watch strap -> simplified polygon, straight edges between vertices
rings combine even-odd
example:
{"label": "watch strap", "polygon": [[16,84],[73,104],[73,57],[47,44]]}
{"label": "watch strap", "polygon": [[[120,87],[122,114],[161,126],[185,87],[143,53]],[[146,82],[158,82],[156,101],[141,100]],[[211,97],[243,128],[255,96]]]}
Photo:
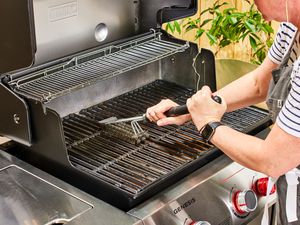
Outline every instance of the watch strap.
{"label": "watch strap", "polygon": [[213,136],[217,127],[224,125],[222,122],[218,121],[212,121],[214,122],[210,122],[203,127],[200,131],[200,133],[202,136],[205,142],[209,142]]}

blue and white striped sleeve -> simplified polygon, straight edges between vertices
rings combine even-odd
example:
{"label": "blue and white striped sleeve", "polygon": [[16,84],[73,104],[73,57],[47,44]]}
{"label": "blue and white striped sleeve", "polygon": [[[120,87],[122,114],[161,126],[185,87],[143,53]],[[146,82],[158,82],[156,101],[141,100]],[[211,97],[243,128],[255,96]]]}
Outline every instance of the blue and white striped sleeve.
{"label": "blue and white striped sleeve", "polygon": [[292,74],[292,81],[291,90],[288,96],[283,107],[278,116],[276,122],[279,127],[288,133],[294,136],[299,137],[300,137],[300,59],[298,59],[294,64],[294,66]]}
{"label": "blue and white striped sleeve", "polygon": [[293,24],[289,23],[281,23],[278,31],[275,38],[274,42],[268,52],[268,56],[271,61],[277,64],[281,63],[286,53],[289,48],[289,46],[293,44],[292,41],[297,32],[297,29]]}

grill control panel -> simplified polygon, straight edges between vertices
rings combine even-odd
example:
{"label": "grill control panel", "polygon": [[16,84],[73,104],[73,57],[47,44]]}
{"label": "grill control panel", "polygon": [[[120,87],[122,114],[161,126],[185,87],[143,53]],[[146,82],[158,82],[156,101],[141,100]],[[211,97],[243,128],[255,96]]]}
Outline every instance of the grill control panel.
{"label": "grill control panel", "polygon": [[[223,224],[230,225],[234,225],[247,224],[257,217],[264,207],[266,197],[259,195],[252,189],[255,180],[262,179],[264,175],[246,168],[234,162],[233,162],[218,172],[212,177],[201,183],[201,172],[197,171],[190,175],[180,184],[173,190],[172,188],[169,192],[175,192],[171,194],[178,194],[177,198],[169,203],[161,205],[168,196],[166,193],[162,193],[161,197],[152,203],[156,205],[159,209],[155,213],[144,218],[141,218],[145,224],[149,224],[150,220],[154,224],[194,225],[203,224],[210,224],[219,225]],[[271,195],[271,201],[275,203],[275,195]],[[138,215],[139,209],[134,209],[134,214]],[[146,206],[143,210],[148,210]]]}

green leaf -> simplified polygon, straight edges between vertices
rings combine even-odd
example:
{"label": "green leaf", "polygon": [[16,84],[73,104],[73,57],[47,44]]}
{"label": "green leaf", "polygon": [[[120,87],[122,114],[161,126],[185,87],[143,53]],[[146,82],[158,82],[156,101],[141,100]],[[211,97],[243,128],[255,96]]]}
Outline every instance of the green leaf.
{"label": "green leaf", "polygon": [[256,50],[257,46],[256,40],[251,36],[249,36],[249,39],[251,47],[253,50]]}
{"label": "green leaf", "polygon": [[232,24],[236,24],[238,21],[236,17],[232,16],[230,16],[229,19]]}
{"label": "green leaf", "polygon": [[183,25],[183,27],[190,26],[196,26],[196,25],[195,21],[189,21],[188,23]]}
{"label": "green leaf", "polygon": [[196,38],[196,40],[200,38],[205,31],[204,29],[198,29],[196,33],[195,40]]}
{"label": "green leaf", "polygon": [[175,28],[171,23],[167,23],[166,27],[166,31],[169,31],[170,29],[171,33],[174,33],[175,29]]}
{"label": "green leaf", "polygon": [[229,31],[227,31],[229,30],[224,27],[220,27],[220,29],[222,33],[222,34],[226,39],[230,39],[230,36],[231,32]]}
{"label": "green leaf", "polygon": [[241,36],[238,38],[243,41],[244,40],[246,36],[249,36],[247,35],[251,32],[249,31],[245,31],[247,32],[243,32]]}
{"label": "green leaf", "polygon": [[213,20],[211,19],[207,19],[205,20],[204,20],[200,26],[201,27],[202,27],[207,24],[211,21]]}
{"label": "green leaf", "polygon": [[188,32],[194,29],[198,29],[199,28],[195,25],[191,25],[185,28],[185,32]]}
{"label": "green leaf", "polygon": [[225,2],[221,4],[217,3],[219,2],[217,0],[214,4],[214,5],[213,9],[216,10],[225,5],[228,5],[230,3]]}
{"label": "green leaf", "polygon": [[255,26],[254,26],[250,20],[246,20],[245,23],[245,25],[247,28],[248,29],[252,32],[256,32]]}
{"label": "green leaf", "polygon": [[245,17],[245,13],[237,12],[233,13],[231,15],[237,18],[241,18]]}
{"label": "green leaf", "polygon": [[213,35],[209,33],[206,33],[207,36],[211,43],[212,44],[216,44],[217,42],[217,38]]}
{"label": "green leaf", "polygon": [[227,39],[222,39],[219,44],[220,44],[221,47],[225,47],[231,44],[232,42]]}
{"label": "green leaf", "polygon": [[177,22],[179,21],[174,21],[174,25],[176,30],[180,35],[181,33],[181,25]]}
{"label": "green leaf", "polygon": [[266,42],[266,44],[268,47],[269,49],[271,47],[273,43],[273,39],[271,38],[272,39],[268,39]]}
{"label": "green leaf", "polygon": [[265,23],[261,25],[265,28],[265,30],[268,32],[265,32],[271,34],[274,33],[274,31],[272,27],[268,24]]}
{"label": "green leaf", "polygon": [[209,8],[208,8],[204,10],[200,13],[200,16],[204,15],[205,13],[213,9]]}
{"label": "green leaf", "polygon": [[251,33],[251,36],[257,40],[258,40],[262,39],[255,33]]}
{"label": "green leaf", "polygon": [[231,14],[238,9],[234,8],[226,8],[228,9],[224,9],[223,13],[226,14]]}
{"label": "green leaf", "polygon": [[263,44],[261,47],[257,49],[254,53],[254,55],[257,54],[261,54],[261,53],[265,48],[265,47]]}

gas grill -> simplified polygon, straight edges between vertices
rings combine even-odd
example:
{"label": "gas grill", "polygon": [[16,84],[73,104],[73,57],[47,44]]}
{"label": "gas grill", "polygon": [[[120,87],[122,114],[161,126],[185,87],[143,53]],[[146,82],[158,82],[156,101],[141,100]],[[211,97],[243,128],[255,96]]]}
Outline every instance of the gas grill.
{"label": "gas grill", "polygon": [[[19,68],[34,62],[30,68],[13,71],[12,62],[0,64],[1,70],[0,99],[6,106],[0,113],[0,133],[19,143],[14,152],[22,159],[54,175],[116,207],[125,211],[132,209],[176,182],[219,157],[222,153],[212,145],[204,142],[192,122],[179,126],[171,126],[159,127],[149,122],[141,122],[140,126],[149,133],[149,138],[138,144],[117,135],[126,136],[129,131],[124,128],[121,133],[114,134],[106,131],[99,121],[111,117],[124,118],[144,114],[147,108],[166,98],[172,99],[179,104],[185,104],[186,100],[194,94],[199,86],[209,85],[212,90],[216,89],[214,57],[210,50],[203,49],[199,51],[195,44],[175,39],[157,27],[156,20],[161,23],[195,14],[197,7],[197,1],[156,1],[136,0],[132,1],[112,0],[109,7],[106,0],[62,1],[58,3],[49,0],[41,3],[37,1],[29,1],[18,9],[28,28],[24,34],[26,42],[16,46],[27,52],[25,61],[18,60],[17,67]],[[270,119],[266,111],[255,107],[250,107],[224,114],[223,122],[239,131],[255,135],[270,125]],[[87,43],[75,35],[73,40],[66,42],[66,38],[75,33],[72,29],[68,30],[70,23],[74,25],[80,21],[84,24],[84,18],[81,8],[81,3],[94,13],[101,9],[105,16],[96,14],[82,30],[87,32],[84,36]],[[8,10],[14,3],[5,0],[0,7]],[[19,28],[13,24],[5,27],[13,34]],[[17,43],[17,38],[4,38],[1,42]],[[61,38],[54,37],[50,31],[62,32]],[[45,16],[41,12],[46,9],[48,13],[48,24],[44,22]],[[4,49],[0,55],[0,61],[9,53]],[[9,57],[20,50],[11,47]],[[103,7],[107,7],[111,12],[108,16]],[[128,30],[116,29],[124,25]],[[52,39],[45,38],[47,31]],[[48,47],[49,55],[45,50],[45,42]],[[175,4],[182,7],[169,7]]]}

